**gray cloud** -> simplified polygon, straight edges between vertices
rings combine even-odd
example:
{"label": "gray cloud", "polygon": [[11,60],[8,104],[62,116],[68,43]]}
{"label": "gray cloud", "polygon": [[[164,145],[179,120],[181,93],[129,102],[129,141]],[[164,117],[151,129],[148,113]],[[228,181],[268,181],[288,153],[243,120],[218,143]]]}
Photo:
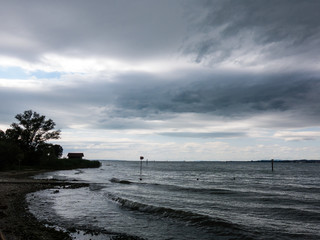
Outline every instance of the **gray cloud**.
{"label": "gray cloud", "polygon": [[38,60],[43,53],[67,54],[73,56],[106,56],[112,58],[126,58],[137,60],[150,57],[166,55],[178,47],[178,43],[182,40],[184,30],[186,26],[183,19],[181,1],[148,1],[144,0],[132,1],[103,1],[99,0],[92,2],[82,0],[60,1],[38,1],[34,0],[28,1],[13,0],[2,2],[0,12],[0,50],[3,54],[31,60]]}
{"label": "gray cloud", "polygon": [[[32,61],[40,61],[43,54],[48,53],[62,54],[72,56],[98,56],[135,61],[150,59],[171,57],[180,54],[190,56],[198,63],[205,62],[213,64],[225,61],[230,61],[244,65],[257,65],[277,60],[284,64],[290,59],[295,63],[311,64],[319,60],[320,29],[318,15],[320,8],[320,3],[316,0],[301,1],[297,0],[252,0],[236,1],[226,0],[204,1],[186,1],[180,0],[150,1],[146,0],[130,1],[104,1],[100,0],[92,2],[81,0],[61,1],[14,0],[2,2],[0,12],[0,50],[2,54],[16,57]],[[252,59],[242,59],[246,54],[253,55]]]}
{"label": "gray cloud", "polygon": [[[66,54],[70,56],[100,56],[139,60],[147,60],[180,53],[193,55],[196,62],[208,60],[214,63],[233,59],[237,53],[259,53],[253,64],[263,64],[268,61],[278,60],[286,63],[284,59],[291,58],[297,63],[306,64],[319,62],[319,18],[320,2],[315,0],[303,1],[286,0],[274,1],[247,0],[241,1],[132,1],[12,1],[4,1],[0,9],[0,50],[3,55],[9,55],[31,61],[38,61],[44,53]],[[320,79],[308,70],[293,70],[301,65],[297,64],[282,72],[272,72],[262,69],[259,73],[237,72],[210,69],[204,70],[181,69],[177,72],[152,74],[137,72],[116,73],[110,80],[102,76],[84,80],[73,80],[64,86],[50,82],[50,87],[40,91],[35,90],[8,88],[0,88],[1,112],[2,116],[10,115],[10,120],[15,114],[31,108],[36,111],[59,112],[64,115],[60,121],[71,122],[87,122],[98,127],[117,129],[140,128],[153,128],[138,120],[170,120],[175,114],[192,113],[243,119],[263,113],[285,113],[298,119],[301,125],[315,124],[320,115],[319,103]],[[91,111],[95,111],[90,120],[86,120]],[[275,121],[270,127],[284,123]],[[70,113],[76,113],[68,119]]]}
{"label": "gray cloud", "polygon": [[165,133],[160,133],[160,135],[174,137],[193,138],[226,138],[241,137],[245,137],[246,135],[246,133],[242,132],[205,132],[207,133],[199,132],[163,132]]}
{"label": "gray cloud", "polygon": [[[96,127],[120,129],[150,128],[154,127],[143,122],[143,120],[169,120],[177,114],[187,113],[204,114],[208,116],[219,116],[231,119],[246,119],[260,114],[271,113],[278,114],[279,118],[290,115],[295,125],[304,125],[316,124],[320,116],[320,84],[319,79],[310,75],[297,73],[293,74],[268,74],[218,73],[213,72],[205,74],[185,71],[182,77],[164,81],[163,76],[140,73],[128,73],[117,76],[115,81],[106,81],[102,79],[93,82],[89,80],[75,83],[62,87],[53,84],[47,91],[39,90],[0,89],[0,99],[7,109],[20,109],[19,111],[31,108],[36,111],[56,112],[64,112],[66,120],[69,113],[74,113],[74,117],[68,121],[72,122],[83,122]],[[264,127],[283,126],[283,121],[276,119]]]}
{"label": "gray cloud", "polygon": [[118,82],[113,86],[114,92],[118,93],[117,100],[114,104],[121,109],[125,109],[136,110],[138,114],[155,114],[159,112],[186,113],[201,113],[231,117],[252,115],[263,112],[276,112],[295,111],[310,115],[318,115],[318,109],[317,105],[320,101],[320,99],[316,93],[320,91],[319,79],[299,74],[279,74],[260,76],[262,75],[242,74],[237,75],[227,74],[217,75],[213,74],[205,76],[201,79],[197,79],[186,81],[181,80],[173,82],[152,81],[152,84],[148,85],[143,81],[134,81],[134,88],[126,81]]}
{"label": "gray cloud", "polygon": [[54,120],[63,133],[64,148],[71,151],[82,148],[88,158],[102,158],[134,159],[142,152],[147,152],[162,160],[173,159],[226,159],[258,159],[262,156],[294,158],[319,156],[319,151],[314,144],[293,141],[308,140],[319,141],[320,93],[319,65],[320,59],[320,27],[319,22],[320,0],[196,0],[116,0],[73,0],[63,1],[41,0],[11,0],[1,2],[0,17],[0,128],[5,127],[15,121],[15,115],[29,109],[36,111]]}
{"label": "gray cloud", "polygon": [[192,31],[190,32],[188,44],[186,44],[185,52],[195,54],[194,60],[200,62],[204,60],[208,60],[214,63],[228,60],[237,61],[233,58],[239,58],[237,51],[243,54],[256,54],[255,61],[250,64],[261,64],[260,61],[273,60],[281,60],[285,58],[303,59],[311,62],[319,58],[319,42],[320,33],[319,18],[320,2],[316,0],[303,1],[295,0],[273,0],[269,1],[255,0],[234,1],[230,0],[222,1],[218,0],[216,1],[201,1],[204,7],[199,10],[198,14],[203,14],[203,17],[194,21]]}

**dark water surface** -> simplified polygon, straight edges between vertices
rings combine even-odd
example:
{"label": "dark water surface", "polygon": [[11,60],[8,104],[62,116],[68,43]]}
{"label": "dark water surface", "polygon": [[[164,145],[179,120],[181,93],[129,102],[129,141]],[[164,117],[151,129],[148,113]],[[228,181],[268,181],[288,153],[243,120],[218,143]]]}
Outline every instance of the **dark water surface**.
{"label": "dark water surface", "polygon": [[[78,228],[83,227],[95,229],[101,229],[112,232],[125,233],[148,239],[198,239],[202,240],[221,239],[320,239],[320,163],[275,163],[275,169],[272,173],[270,163],[257,162],[155,162],[143,163],[142,181],[140,181],[140,162],[112,161],[103,161],[101,169],[86,169],[48,173],[37,177],[42,178],[72,179],[90,183],[90,187],[71,189],[47,190],[28,195],[27,199],[30,205],[30,210],[38,218],[66,228]],[[90,239],[106,239],[98,236]],[[86,239],[78,235],[78,239]]]}

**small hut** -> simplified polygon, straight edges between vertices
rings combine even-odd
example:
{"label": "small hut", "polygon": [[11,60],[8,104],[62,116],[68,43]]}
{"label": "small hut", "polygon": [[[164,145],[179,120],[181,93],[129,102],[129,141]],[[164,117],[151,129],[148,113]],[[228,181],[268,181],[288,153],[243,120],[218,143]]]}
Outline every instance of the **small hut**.
{"label": "small hut", "polygon": [[68,155],[67,155],[69,159],[76,159],[74,158],[78,159],[82,159],[84,156],[84,154],[83,153],[68,153]]}

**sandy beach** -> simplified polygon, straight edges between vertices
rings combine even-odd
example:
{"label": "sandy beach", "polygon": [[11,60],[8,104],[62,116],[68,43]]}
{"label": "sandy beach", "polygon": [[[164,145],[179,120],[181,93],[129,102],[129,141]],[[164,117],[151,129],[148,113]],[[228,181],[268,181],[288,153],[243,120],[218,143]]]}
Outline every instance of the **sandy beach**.
{"label": "sandy beach", "polygon": [[[71,185],[69,183],[58,181],[36,180],[29,177],[41,172],[39,171],[10,171],[8,172],[0,172],[0,240],[35,240],[39,239],[48,240],[54,240],[71,239],[67,233],[57,231],[46,227],[35,219],[33,215],[29,213],[25,199],[25,194],[57,186]],[[79,183],[71,183],[72,187],[80,187],[84,185]]]}

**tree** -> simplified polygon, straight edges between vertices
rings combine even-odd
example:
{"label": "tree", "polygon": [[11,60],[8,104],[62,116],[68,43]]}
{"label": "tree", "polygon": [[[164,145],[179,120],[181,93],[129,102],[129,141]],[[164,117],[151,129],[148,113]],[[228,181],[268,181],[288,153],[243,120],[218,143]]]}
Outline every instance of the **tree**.
{"label": "tree", "polygon": [[14,117],[20,122],[11,124],[12,128],[7,130],[6,133],[7,137],[19,143],[22,148],[26,150],[36,151],[39,146],[40,145],[51,139],[60,139],[60,130],[53,131],[55,124],[51,119],[46,120],[44,115],[41,115],[36,112],[31,111],[33,110],[28,110],[22,114],[18,114]]}
{"label": "tree", "polygon": [[63,150],[62,146],[61,146],[57,144],[53,145],[54,152],[57,158],[61,158],[63,154]]}
{"label": "tree", "polygon": [[50,157],[55,159],[57,158],[61,158],[63,153],[63,147],[57,144],[50,144],[46,143],[44,144],[39,145],[38,150],[40,152],[46,157],[50,156]]}
{"label": "tree", "polygon": [[56,124],[50,119],[46,120],[46,117],[30,110],[28,110],[21,114],[18,114],[14,117],[20,122],[16,123],[12,123],[10,129],[7,129],[5,133],[0,132],[0,138],[8,142],[17,144],[21,149],[24,153],[25,161],[26,164],[33,164],[38,163],[40,159],[47,141],[53,139],[60,139],[60,130],[53,130]]}
{"label": "tree", "polygon": [[5,134],[0,128],[0,140],[4,140],[5,138]]}
{"label": "tree", "polygon": [[19,165],[19,163],[23,160],[24,156],[23,152],[21,150],[17,144],[3,140],[0,139],[0,169],[3,169],[10,166],[15,165]]}
{"label": "tree", "polygon": [[24,155],[22,151],[16,142],[14,142],[7,138],[6,134],[1,129],[0,132],[0,169],[4,169],[11,166],[15,165],[19,165],[22,160],[24,159]]}

